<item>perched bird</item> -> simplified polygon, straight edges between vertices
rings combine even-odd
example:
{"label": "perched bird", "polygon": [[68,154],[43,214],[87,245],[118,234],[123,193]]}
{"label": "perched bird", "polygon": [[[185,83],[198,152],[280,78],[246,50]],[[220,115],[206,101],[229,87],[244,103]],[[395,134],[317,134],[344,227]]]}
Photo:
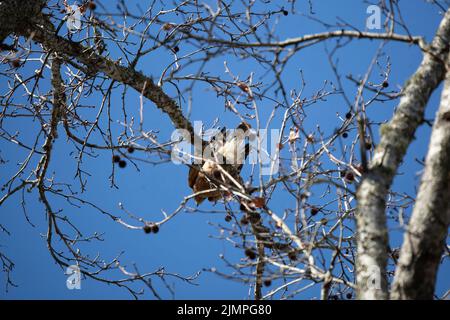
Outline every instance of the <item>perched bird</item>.
{"label": "perched bird", "polygon": [[227,172],[237,183],[242,184],[243,182],[240,174],[244,162],[248,155],[250,150],[249,143],[245,143],[246,132],[252,127],[247,123],[243,121],[234,131],[227,135],[225,127],[211,139],[204,151],[203,162],[199,166],[192,165],[189,171],[188,180],[189,186],[193,189],[194,193],[215,189],[195,196],[195,200],[197,204],[202,203],[206,198],[213,203],[221,198],[223,193],[217,188],[220,183],[236,186],[235,184],[223,171]]}

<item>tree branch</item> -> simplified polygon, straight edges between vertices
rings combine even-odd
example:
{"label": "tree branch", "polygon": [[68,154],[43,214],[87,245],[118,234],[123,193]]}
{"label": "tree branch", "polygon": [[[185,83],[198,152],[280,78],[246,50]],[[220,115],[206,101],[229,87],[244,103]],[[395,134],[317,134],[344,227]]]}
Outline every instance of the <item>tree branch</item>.
{"label": "tree branch", "polygon": [[93,49],[84,47],[79,43],[69,40],[55,34],[53,25],[46,15],[41,15],[34,27],[27,30],[23,35],[28,37],[33,35],[33,39],[43,44],[47,49],[60,54],[64,56],[76,59],[87,67],[88,71],[94,74],[101,72],[105,74],[112,79],[124,84],[128,85],[153,102],[162,111],[167,114],[176,128],[187,130],[190,135],[192,144],[195,136],[193,126],[183,114],[181,109],[172,98],[169,97],[160,87],[155,84],[151,78],[138,71],[133,68],[124,66],[115,61],[97,54]]}
{"label": "tree branch", "polygon": [[424,46],[424,41],[422,37],[404,35],[392,33],[387,33],[365,32],[350,30],[338,30],[334,31],[331,31],[306,35],[300,37],[285,39],[287,40],[276,42],[242,42],[213,38],[206,38],[190,33],[186,36],[189,38],[210,43],[223,44],[233,47],[238,48],[272,47],[277,48],[285,48],[285,47],[301,45],[307,46],[311,44],[315,44],[322,41],[334,38],[351,38],[364,39],[389,40],[417,44],[420,46]]}
{"label": "tree branch", "polygon": [[3,40],[11,34],[19,31],[23,31],[28,25],[31,17],[34,17],[40,13],[42,9],[46,2],[45,0],[26,1],[18,0],[5,0],[0,2],[0,44],[2,44]]}

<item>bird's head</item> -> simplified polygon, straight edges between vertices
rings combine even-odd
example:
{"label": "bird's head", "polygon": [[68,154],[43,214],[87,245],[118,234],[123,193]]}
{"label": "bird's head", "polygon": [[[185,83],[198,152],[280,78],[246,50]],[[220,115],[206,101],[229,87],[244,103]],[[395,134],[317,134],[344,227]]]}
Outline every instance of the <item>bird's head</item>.
{"label": "bird's head", "polygon": [[242,121],[237,127],[236,129],[240,129],[241,130],[245,133],[252,128],[251,125],[244,121]]}

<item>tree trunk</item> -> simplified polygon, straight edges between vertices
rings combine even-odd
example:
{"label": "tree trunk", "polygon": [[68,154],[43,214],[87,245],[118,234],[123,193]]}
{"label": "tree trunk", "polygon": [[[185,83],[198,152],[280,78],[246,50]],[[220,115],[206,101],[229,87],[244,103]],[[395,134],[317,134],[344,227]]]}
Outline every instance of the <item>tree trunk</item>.
{"label": "tree trunk", "polygon": [[380,142],[371,161],[368,172],[364,177],[357,191],[358,204],[356,217],[357,221],[357,261],[356,265],[357,277],[357,298],[362,299],[388,299],[388,288],[386,274],[388,238],[385,213],[386,197],[394,177],[418,126],[423,122],[424,110],[432,91],[438,86],[445,76],[445,62],[449,51],[450,35],[450,9],[444,17],[430,47],[425,49],[423,61],[413,76],[405,83],[403,95],[391,121],[387,124],[381,126],[381,135]]}
{"label": "tree trunk", "polygon": [[404,237],[393,285],[392,294],[392,299],[432,299],[434,291],[437,272],[448,231],[450,220],[450,204],[449,200],[450,192],[450,71],[448,71],[443,89],[440,106],[433,127],[424,172],[412,216]]}

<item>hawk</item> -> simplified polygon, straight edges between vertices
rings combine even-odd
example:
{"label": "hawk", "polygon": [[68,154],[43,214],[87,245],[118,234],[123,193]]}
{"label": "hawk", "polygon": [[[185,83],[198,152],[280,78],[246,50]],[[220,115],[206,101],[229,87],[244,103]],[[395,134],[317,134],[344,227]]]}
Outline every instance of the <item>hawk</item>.
{"label": "hawk", "polygon": [[215,202],[221,198],[224,193],[217,189],[220,183],[235,185],[234,183],[223,171],[227,172],[239,185],[243,183],[240,173],[242,169],[243,164],[249,153],[250,147],[248,142],[244,144],[246,135],[251,126],[245,122],[241,122],[233,132],[225,137],[227,131],[225,127],[217,134],[213,137],[203,151],[204,154],[203,161],[200,165],[192,165],[190,168],[188,178],[189,187],[193,189],[194,193],[215,189],[195,196],[195,200],[198,206],[207,198],[210,202]]}

